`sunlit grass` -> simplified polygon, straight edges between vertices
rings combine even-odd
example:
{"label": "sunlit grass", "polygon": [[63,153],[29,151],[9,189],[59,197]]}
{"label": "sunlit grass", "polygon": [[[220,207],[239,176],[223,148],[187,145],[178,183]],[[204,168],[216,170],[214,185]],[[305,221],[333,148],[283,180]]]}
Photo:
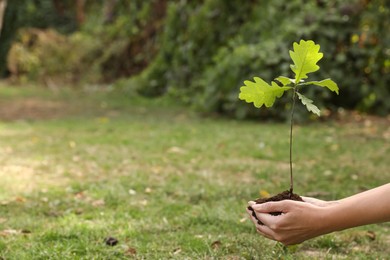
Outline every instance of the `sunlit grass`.
{"label": "sunlit grass", "polygon": [[[259,192],[274,194],[288,188],[288,126],[280,123],[249,122],[214,118],[202,118],[165,99],[147,100],[117,92],[59,91],[55,92],[39,89],[8,88],[2,87],[0,91],[0,104],[1,116],[11,110],[12,115],[0,122],[0,214],[0,257],[7,259],[125,259],[131,257],[150,259],[184,258],[271,259],[282,257],[287,259],[339,257],[384,258],[390,254],[388,247],[390,226],[386,224],[369,226],[329,235],[304,243],[294,249],[285,249],[274,242],[260,238],[246,218],[245,207],[248,200],[259,196]],[[390,150],[388,120],[361,124],[317,123],[296,127],[294,148],[296,191],[302,195],[311,194],[323,199],[341,198],[388,181],[390,176],[388,157]],[[55,101],[57,112],[51,116],[44,105]],[[115,246],[107,246],[104,242],[105,237],[114,237],[120,242]],[[368,234],[367,229],[376,234],[374,239]]]}

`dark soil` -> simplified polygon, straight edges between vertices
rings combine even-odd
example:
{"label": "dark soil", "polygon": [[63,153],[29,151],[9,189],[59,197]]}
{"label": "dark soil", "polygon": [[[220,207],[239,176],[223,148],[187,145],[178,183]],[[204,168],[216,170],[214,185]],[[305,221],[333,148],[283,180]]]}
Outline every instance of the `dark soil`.
{"label": "dark soil", "polygon": [[[266,198],[259,198],[255,200],[256,204],[261,204],[272,201],[292,200],[297,201],[303,201],[303,199],[298,195],[294,193],[291,194],[290,191],[287,190],[283,192],[276,195],[272,197]],[[263,225],[263,224],[257,217],[252,207],[250,206],[247,208],[252,211],[252,216],[256,219],[257,219],[259,225]],[[282,214],[281,212],[273,212],[269,214],[276,216]]]}

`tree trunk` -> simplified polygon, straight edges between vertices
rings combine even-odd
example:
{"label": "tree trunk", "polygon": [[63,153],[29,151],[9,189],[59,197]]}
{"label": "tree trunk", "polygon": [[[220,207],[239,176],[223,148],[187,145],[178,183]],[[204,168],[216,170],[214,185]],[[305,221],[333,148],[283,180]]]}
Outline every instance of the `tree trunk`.
{"label": "tree trunk", "polygon": [[0,0],[0,36],[1,38],[1,34],[4,16],[7,4],[7,0]]}
{"label": "tree trunk", "polygon": [[64,16],[65,12],[65,8],[62,0],[53,0],[53,4],[58,14],[62,17]]}
{"label": "tree trunk", "polygon": [[85,6],[86,0],[76,0],[76,14],[78,25],[80,26],[84,23],[85,19]]}
{"label": "tree trunk", "polygon": [[109,24],[113,22],[115,17],[115,7],[118,2],[118,0],[105,0],[104,3],[103,12],[104,22],[105,24]]}
{"label": "tree trunk", "polygon": [[8,52],[11,46],[12,41],[18,29],[21,25],[20,17],[24,14],[25,10],[26,2],[25,0],[16,0],[8,1],[0,0],[1,2],[7,2],[6,9],[4,3],[2,3],[4,6],[4,10],[2,22],[3,25],[1,29],[0,48],[0,78],[4,77],[8,75],[7,62],[7,58]]}

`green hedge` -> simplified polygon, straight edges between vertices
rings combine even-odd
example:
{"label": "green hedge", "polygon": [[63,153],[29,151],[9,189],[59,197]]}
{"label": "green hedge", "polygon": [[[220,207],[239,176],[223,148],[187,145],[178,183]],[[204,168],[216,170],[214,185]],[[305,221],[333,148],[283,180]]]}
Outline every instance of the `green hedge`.
{"label": "green hedge", "polygon": [[119,78],[127,76],[132,74],[129,68],[134,72],[134,67],[139,67],[151,56],[146,48],[142,48],[142,42],[137,45],[141,47],[136,58],[131,56],[134,41],[140,35],[150,19],[153,3],[162,3],[152,0],[118,1],[114,11],[115,17],[114,21],[108,22],[103,14],[104,2],[87,3],[86,10],[87,20],[79,29],[76,23],[74,1],[64,1],[64,12],[61,16],[55,8],[52,0],[35,1],[31,0],[14,0],[20,5],[11,5],[6,9],[15,16],[6,18],[8,25],[6,29],[11,32],[5,36],[6,41],[0,41],[0,49],[3,59],[0,63],[0,72],[8,70],[9,78],[20,82],[35,81],[51,86],[62,86],[102,83],[110,83]]}
{"label": "green hedge", "polygon": [[[388,32],[390,25],[390,10],[385,0],[348,1],[338,0],[317,0],[313,1],[295,0],[240,1],[212,0],[152,0],[118,1],[115,10],[115,20],[105,24],[102,12],[104,1],[91,2],[86,9],[88,16],[85,24],[79,29],[75,26],[74,14],[71,7],[72,1],[66,1],[68,7],[64,17],[55,16],[53,1],[15,0],[10,2],[6,20],[9,32],[0,43],[0,73],[5,71],[5,56],[17,27],[23,26],[50,27],[67,34],[61,44],[54,42],[36,41],[37,45],[25,44],[19,36],[14,44],[18,47],[12,63],[21,68],[27,68],[22,75],[32,80],[67,77],[71,83],[94,81],[112,82],[118,79],[129,78],[132,86],[136,85],[138,91],[146,96],[171,95],[205,113],[220,113],[240,118],[264,116],[286,116],[289,110],[288,96],[284,97],[271,109],[257,109],[237,99],[238,91],[244,80],[259,76],[269,81],[279,75],[292,75],[288,51],[294,42],[304,39],[310,39],[320,44],[325,58],[320,61],[321,71],[315,74],[319,79],[330,77],[340,85],[340,96],[315,88],[307,88],[305,95],[314,99],[319,107],[334,109],[342,107],[383,115],[390,113],[390,36]],[[30,57],[37,62],[24,64],[24,60],[31,61]],[[300,113],[303,117],[309,113]]]}
{"label": "green hedge", "polygon": [[292,75],[289,66],[290,60],[288,52],[293,42],[302,39],[311,39],[320,44],[325,57],[320,63],[321,71],[317,76],[321,78],[330,77],[338,83],[341,89],[339,97],[320,90],[309,89],[307,95],[315,100],[320,107],[343,107],[381,114],[386,114],[390,112],[389,74],[390,68],[389,34],[388,33],[390,12],[384,1],[355,1],[348,3],[342,0],[324,1],[281,0],[265,1],[238,1],[206,0],[201,3],[197,1],[174,1],[170,2],[163,32],[160,39],[159,54],[146,70],[136,79],[141,93],[151,96],[169,93],[205,112],[217,112],[241,117],[285,115],[279,112],[289,110],[287,102],[280,102],[276,108],[269,110],[257,110],[237,99],[238,92],[243,80],[258,76],[270,80],[279,75]]}

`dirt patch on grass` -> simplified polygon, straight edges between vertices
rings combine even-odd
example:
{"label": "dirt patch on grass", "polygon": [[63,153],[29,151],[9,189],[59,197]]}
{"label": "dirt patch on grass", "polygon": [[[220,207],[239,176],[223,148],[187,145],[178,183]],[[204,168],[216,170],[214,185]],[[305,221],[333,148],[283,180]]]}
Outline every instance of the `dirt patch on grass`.
{"label": "dirt patch on grass", "polygon": [[379,116],[361,113],[357,111],[351,111],[341,110],[341,111],[333,116],[329,117],[332,119],[336,121],[341,124],[372,124],[370,123],[379,124],[386,124],[390,123],[390,115],[384,116]]}
{"label": "dirt patch on grass", "polygon": [[74,109],[64,102],[47,100],[43,100],[35,98],[29,98],[8,102],[0,102],[0,120],[6,121],[23,120],[36,120],[53,119],[65,116],[73,113]]}
{"label": "dirt patch on grass", "polygon": [[338,254],[332,252],[332,254],[330,249],[325,250],[307,249],[308,250],[303,250],[301,251],[297,254],[295,255],[297,256],[310,259],[329,259],[327,258],[334,259],[348,259],[348,255]]}
{"label": "dirt patch on grass", "polygon": [[363,137],[368,138],[382,138],[386,140],[390,140],[390,115],[382,117],[373,115],[364,114],[354,111],[343,111],[333,118],[339,125],[345,127],[349,129],[349,135],[354,135]]}
{"label": "dirt patch on grass", "polygon": [[67,185],[68,179],[62,176],[62,174],[55,172],[51,172],[47,175],[43,174],[39,167],[42,167],[40,163],[32,160],[22,159],[15,159],[10,161],[7,163],[3,163],[0,167],[0,187],[7,187],[0,194],[0,200],[5,198],[9,198],[17,196],[23,196],[24,194],[28,194],[44,188],[53,187],[58,187]]}

